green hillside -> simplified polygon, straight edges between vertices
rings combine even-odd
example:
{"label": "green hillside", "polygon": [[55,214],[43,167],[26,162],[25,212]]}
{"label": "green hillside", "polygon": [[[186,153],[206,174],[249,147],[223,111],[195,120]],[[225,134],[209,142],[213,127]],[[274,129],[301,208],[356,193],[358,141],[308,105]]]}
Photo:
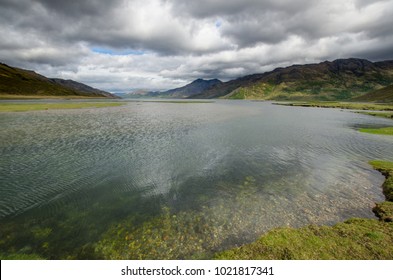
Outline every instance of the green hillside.
{"label": "green hillside", "polygon": [[316,64],[298,65],[294,65],[284,68],[278,68],[270,72],[246,76],[238,79],[219,84],[203,92],[194,98],[218,98],[241,99],[284,100],[315,100],[324,101],[347,100],[354,98],[387,86],[393,84],[393,61],[371,62],[367,60],[351,58],[352,59],[339,59],[332,62],[327,61]]}
{"label": "green hillside", "polygon": [[357,97],[352,100],[356,101],[373,102],[385,102],[383,103],[393,102],[393,84],[389,86],[385,87],[368,93],[364,95]]}
{"label": "green hillside", "polygon": [[16,97],[14,98],[31,97],[52,97],[56,96],[73,97],[111,97],[106,95],[101,92],[87,91],[74,88],[72,86],[62,85],[60,79],[50,79],[38,74],[33,71],[26,70],[13,67],[0,63],[0,98],[9,98]]}

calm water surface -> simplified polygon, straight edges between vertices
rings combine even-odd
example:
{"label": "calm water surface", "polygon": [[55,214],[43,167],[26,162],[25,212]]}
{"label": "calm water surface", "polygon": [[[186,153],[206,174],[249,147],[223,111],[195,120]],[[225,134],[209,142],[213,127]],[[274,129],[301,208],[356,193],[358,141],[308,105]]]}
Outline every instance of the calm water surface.
{"label": "calm water surface", "polygon": [[[114,234],[113,229],[132,224],[133,230],[154,226],[151,221],[168,213],[177,219],[176,231],[180,231],[186,216],[199,215],[209,230],[193,230],[190,235],[197,234],[201,244],[196,250],[214,251],[251,241],[266,230],[279,226],[301,226],[312,223],[331,224],[352,217],[373,217],[372,206],[383,198],[380,186],[384,178],[367,164],[368,160],[378,159],[393,160],[393,139],[388,136],[361,134],[356,127],[371,127],[392,126],[392,120],[372,117],[339,110],[277,106],[269,103],[238,101],[217,101],[213,103],[180,104],[176,103],[130,102],[126,106],[96,109],[62,110],[0,114],[0,230],[1,238],[0,247],[3,253],[36,254],[44,258],[91,258],[88,252],[79,253],[88,244],[90,249]],[[214,232],[213,241],[205,240],[207,231]],[[132,259],[133,255],[121,255]]]}

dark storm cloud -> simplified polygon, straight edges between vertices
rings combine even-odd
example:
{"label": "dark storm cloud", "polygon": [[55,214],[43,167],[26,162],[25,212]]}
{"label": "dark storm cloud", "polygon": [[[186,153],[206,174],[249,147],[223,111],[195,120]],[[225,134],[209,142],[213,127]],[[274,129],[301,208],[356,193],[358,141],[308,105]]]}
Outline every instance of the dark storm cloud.
{"label": "dark storm cloud", "polygon": [[308,0],[291,1],[289,0],[245,0],[241,1],[235,0],[208,0],[190,1],[175,0],[166,2],[174,3],[173,8],[177,13],[187,13],[192,16],[199,18],[223,16],[226,17],[236,17],[242,14],[251,14],[256,17],[261,12],[268,10],[271,11],[275,11],[279,10],[288,14],[296,13],[307,6],[311,6],[316,1]]}

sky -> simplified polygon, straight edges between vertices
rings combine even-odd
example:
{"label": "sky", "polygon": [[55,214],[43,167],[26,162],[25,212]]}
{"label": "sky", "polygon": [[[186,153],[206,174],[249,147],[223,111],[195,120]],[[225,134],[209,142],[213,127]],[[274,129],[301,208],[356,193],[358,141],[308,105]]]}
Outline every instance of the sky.
{"label": "sky", "polygon": [[130,92],[136,89],[163,90],[182,86],[198,78],[210,79],[217,78],[225,81],[249,74],[266,72],[279,67],[353,57],[376,61],[393,59],[393,0],[224,0],[76,0],[0,0],[0,62],[13,66],[33,70],[48,77],[71,79],[109,92]]}

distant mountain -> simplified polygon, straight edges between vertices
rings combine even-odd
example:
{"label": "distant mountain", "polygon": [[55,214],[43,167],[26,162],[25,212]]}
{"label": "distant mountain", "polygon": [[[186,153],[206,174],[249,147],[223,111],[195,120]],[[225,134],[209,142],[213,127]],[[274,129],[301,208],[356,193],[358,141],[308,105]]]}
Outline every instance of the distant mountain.
{"label": "distant mountain", "polygon": [[360,96],[353,99],[354,101],[373,102],[377,102],[384,103],[393,102],[393,83],[392,85],[376,90]]}
{"label": "distant mountain", "polygon": [[197,95],[192,96],[191,98],[215,98],[246,99],[285,100],[345,100],[350,99],[389,85],[393,83],[393,61],[383,61],[374,63],[363,59],[349,58],[351,59],[339,59],[331,62],[327,61],[316,64],[298,65],[294,65],[284,68],[278,68],[272,71],[260,74],[255,74],[246,76],[223,83],[214,85]]}
{"label": "distant mountain", "polygon": [[106,97],[115,98],[117,97],[107,92],[105,92],[71,80],[51,79],[31,71],[9,66],[0,62],[0,96],[32,96],[60,96],[69,97],[73,96],[88,97]]}
{"label": "distant mountain", "polygon": [[116,93],[116,95],[122,98],[138,98],[149,97],[148,95],[151,91],[143,89],[138,89],[131,92],[125,93]]}
{"label": "distant mountain", "polygon": [[221,80],[216,79],[206,80],[202,79],[198,79],[182,87],[177,88],[161,92],[150,92],[144,96],[154,97],[175,98],[188,98],[199,94],[206,90],[210,89],[214,86],[222,84]]}

